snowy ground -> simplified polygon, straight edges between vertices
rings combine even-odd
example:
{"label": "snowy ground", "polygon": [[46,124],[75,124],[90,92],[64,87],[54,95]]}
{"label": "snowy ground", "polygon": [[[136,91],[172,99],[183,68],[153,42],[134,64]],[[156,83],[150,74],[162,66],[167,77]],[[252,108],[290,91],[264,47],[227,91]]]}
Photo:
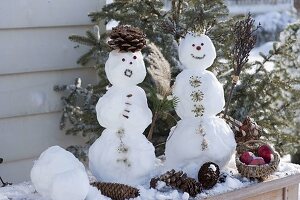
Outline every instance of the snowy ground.
{"label": "snowy ground", "polygon": [[[225,183],[218,183],[215,187],[210,190],[205,191],[198,195],[198,199],[223,193],[252,185],[258,183],[255,181],[251,181],[246,178],[242,178],[237,172],[235,168],[235,164],[233,161],[221,172],[226,173],[227,177]],[[8,186],[0,189],[0,200],[47,200],[39,195],[35,190],[33,186],[30,182],[26,182],[18,184],[12,186]],[[169,188],[163,187],[164,185],[162,182],[159,187],[160,191],[153,189],[149,189],[148,185],[144,186],[139,186],[138,188],[140,191],[141,196],[135,199],[138,200],[165,200],[169,199],[176,200],[185,200],[189,199],[189,195],[186,193],[182,193],[176,190],[173,190]],[[272,179],[276,179],[300,173],[300,165],[297,165],[285,162],[289,160],[288,158],[283,158],[284,162],[283,162],[281,162],[278,168],[278,171],[273,174],[270,178]],[[101,199],[97,198],[97,200],[109,200],[110,198],[105,197],[101,195]]]}

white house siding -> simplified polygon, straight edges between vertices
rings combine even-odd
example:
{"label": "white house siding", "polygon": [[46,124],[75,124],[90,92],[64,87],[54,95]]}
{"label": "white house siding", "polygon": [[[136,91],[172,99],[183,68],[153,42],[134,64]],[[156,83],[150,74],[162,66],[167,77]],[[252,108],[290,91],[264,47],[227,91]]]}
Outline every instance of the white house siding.
{"label": "white house siding", "polygon": [[97,83],[97,75],[93,68],[85,68],[76,64],[76,59],[86,51],[85,47],[74,48],[75,44],[67,39],[70,34],[83,34],[91,25],[87,14],[92,11],[99,10],[106,0],[0,0],[0,6],[0,157],[4,158],[4,163],[0,165],[0,176],[6,180],[16,183],[22,181],[29,180],[29,173],[35,159],[49,146],[58,145],[65,147],[69,145],[83,143],[82,137],[66,136],[63,131],[59,130],[59,122],[61,115],[61,94],[54,92],[52,87],[56,84],[71,84],[76,77],[81,77],[84,84]]}

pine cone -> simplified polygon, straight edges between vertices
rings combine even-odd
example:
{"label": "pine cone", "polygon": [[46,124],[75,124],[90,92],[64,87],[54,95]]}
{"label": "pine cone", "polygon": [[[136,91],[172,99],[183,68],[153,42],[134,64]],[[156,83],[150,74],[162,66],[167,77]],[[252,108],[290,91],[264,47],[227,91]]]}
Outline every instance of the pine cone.
{"label": "pine cone", "polygon": [[139,191],[138,189],[127,185],[115,183],[93,182],[95,183],[91,183],[91,185],[98,188],[98,190],[100,190],[102,194],[114,200],[123,200],[133,198],[135,198],[139,196]]}
{"label": "pine cone", "polygon": [[146,46],[146,42],[145,35],[142,31],[137,28],[129,26],[120,25],[112,29],[112,31],[110,35],[110,39],[112,39],[108,41],[108,43],[113,49],[118,49],[122,52],[134,52],[139,51]]}
{"label": "pine cone", "polygon": [[257,140],[261,137],[261,133],[262,131],[260,126],[258,126],[254,120],[248,116],[247,116],[245,120],[242,123],[239,128],[239,132],[238,130],[235,135],[235,140],[236,138],[237,143],[243,142],[243,143],[250,140]]}
{"label": "pine cone", "polygon": [[168,171],[164,174],[159,177],[153,178],[151,179],[150,183],[150,187],[152,188],[156,188],[157,184],[158,181],[162,181],[166,183],[167,186],[181,190],[181,191],[189,193],[190,196],[194,197],[199,193],[202,191],[202,187],[200,183],[195,180],[195,179],[187,177],[187,175],[181,171],[177,172],[173,169],[170,171]]}
{"label": "pine cone", "polygon": [[209,189],[211,188],[218,182],[220,174],[219,167],[218,165],[212,162],[206,162],[208,163],[204,163],[200,169],[198,175],[198,179],[199,181],[202,185],[204,189]]}

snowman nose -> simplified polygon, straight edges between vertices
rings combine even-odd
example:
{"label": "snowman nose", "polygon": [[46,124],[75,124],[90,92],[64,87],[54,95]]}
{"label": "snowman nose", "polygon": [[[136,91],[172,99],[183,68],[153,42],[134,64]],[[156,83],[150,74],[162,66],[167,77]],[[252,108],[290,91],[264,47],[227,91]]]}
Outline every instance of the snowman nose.
{"label": "snowman nose", "polygon": [[202,49],[200,48],[202,47],[198,46],[196,48],[198,51]]}

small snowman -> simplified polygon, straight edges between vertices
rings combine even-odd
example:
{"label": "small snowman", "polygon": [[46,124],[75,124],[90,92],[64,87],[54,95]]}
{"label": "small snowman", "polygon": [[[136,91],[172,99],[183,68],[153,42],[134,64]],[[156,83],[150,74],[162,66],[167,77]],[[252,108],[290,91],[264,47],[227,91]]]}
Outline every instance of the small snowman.
{"label": "small snowman", "polygon": [[143,81],[146,75],[146,71],[141,50],[146,45],[145,36],[139,29],[128,26],[118,26],[111,31],[109,44],[114,50],[110,52],[109,57],[105,65],[105,71],[108,79],[112,85],[105,94],[99,100],[96,106],[97,118],[101,126],[106,128],[101,135],[89,149],[89,166],[92,173],[99,181],[114,182],[135,185],[142,183],[144,179],[154,168],[156,158],[153,145],[146,138],[143,133],[152,120],[152,113],[148,106],[145,91],[136,85]]}
{"label": "small snowman", "polygon": [[190,176],[195,177],[200,167],[206,162],[213,162],[217,164],[221,167],[225,166],[229,161],[235,149],[236,145],[233,132],[223,119],[215,116],[221,112],[225,104],[223,87],[212,72],[205,70],[212,65],[216,56],[215,48],[210,38],[205,35],[196,35],[192,33],[188,33],[179,45],[179,57],[184,69],[176,78],[173,90],[173,94],[179,101],[175,108],[176,112],[181,119],[176,126],[172,128],[166,143],[166,168],[182,169]]}

